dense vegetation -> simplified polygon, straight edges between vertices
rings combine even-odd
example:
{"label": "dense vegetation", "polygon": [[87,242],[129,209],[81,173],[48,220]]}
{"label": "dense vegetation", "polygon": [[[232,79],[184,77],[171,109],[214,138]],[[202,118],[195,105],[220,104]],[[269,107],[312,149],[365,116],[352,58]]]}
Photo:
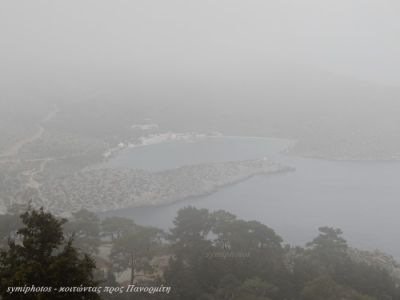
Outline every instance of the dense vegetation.
{"label": "dense vegetation", "polygon": [[[42,210],[29,210],[21,215],[22,227],[16,231],[16,238],[8,240],[6,249],[0,250],[0,295],[5,299],[72,299],[100,299],[96,293],[82,293],[70,294],[61,291],[60,287],[96,286],[97,282],[93,279],[94,261],[86,254],[79,253],[72,245],[72,240],[65,240],[62,229],[65,220],[56,218]],[[31,288],[35,292],[30,292],[26,289],[22,292],[14,292],[9,290],[16,287]],[[57,286],[58,292],[50,292],[49,287]]]}
{"label": "dense vegetation", "polygon": [[[76,212],[68,223],[42,210],[29,209],[18,217],[18,208],[9,214],[0,217],[0,237],[2,241],[2,249],[0,253],[0,295],[5,299],[95,299],[99,297],[96,293],[68,294],[50,293],[9,294],[6,289],[11,286],[101,286],[126,286],[130,284],[145,286],[165,285],[171,287],[171,293],[145,294],[115,294],[101,293],[102,299],[167,299],[186,300],[190,299],[207,300],[266,300],[270,299],[333,300],[343,299],[356,300],[377,300],[400,299],[400,291],[397,280],[386,271],[372,264],[356,261],[350,257],[347,242],[343,239],[341,230],[327,227],[320,227],[318,236],[303,248],[284,245],[282,238],[267,226],[256,221],[244,221],[225,211],[210,212],[205,209],[186,207],[178,212],[173,228],[167,233],[155,228],[139,226],[129,219],[114,217],[101,220],[93,213],[86,211]],[[123,271],[128,271],[129,277],[123,282],[116,278]],[[105,255],[103,250],[107,248],[111,250]]]}

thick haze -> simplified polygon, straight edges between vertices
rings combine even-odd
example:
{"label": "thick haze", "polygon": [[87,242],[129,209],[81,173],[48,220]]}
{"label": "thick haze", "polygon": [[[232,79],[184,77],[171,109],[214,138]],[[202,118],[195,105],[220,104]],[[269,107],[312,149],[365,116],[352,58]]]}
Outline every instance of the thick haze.
{"label": "thick haze", "polygon": [[97,72],[107,73],[111,80],[115,70],[129,76],[162,80],[166,76],[185,77],[185,72],[211,73],[216,66],[229,64],[252,65],[271,63],[300,64],[371,82],[400,86],[400,56],[400,43],[398,38],[400,34],[399,1],[377,0],[346,0],[324,1],[317,0],[241,1],[231,0],[221,1],[148,1],[109,1],[99,0],[41,1],[11,1],[3,0],[0,4],[0,49],[1,81],[9,86],[24,84],[33,85],[35,89],[43,89],[58,79],[68,85],[83,84],[74,82],[73,78],[92,76]]}
{"label": "thick haze", "polygon": [[[225,198],[238,199],[237,215],[249,209],[248,219],[274,220],[289,237],[301,236],[300,225],[308,232],[326,223],[344,228],[355,241],[373,247],[381,246],[400,258],[400,239],[392,239],[399,227],[398,208],[399,187],[395,175],[400,173],[400,0],[128,0],[0,0],[0,191],[0,214],[16,203],[25,203],[32,200],[39,206],[57,207],[57,211],[102,206],[99,210],[122,209],[131,205],[160,203],[144,198],[143,202],[124,202],[128,195],[154,195],[154,199],[162,199],[163,187],[144,184],[134,191],[123,173],[97,172],[95,166],[127,152],[129,157],[122,165],[129,165],[142,150],[141,162],[150,163],[170,162],[173,168],[217,161],[212,151],[213,146],[224,159],[233,153],[236,162],[267,157],[299,170],[270,181],[250,181],[248,188],[236,190]],[[187,178],[176,199],[186,199],[193,187],[197,188],[198,169],[194,167],[192,176],[162,177],[169,193],[182,178]],[[168,143],[164,141],[190,140],[211,135],[218,136],[228,144],[203,144],[202,148],[192,144],[198,152],[185,150],[189,144]],[[265,152],[272,144],[281,143],[284,138],[286,146],[275,153]],[[244,205],[242,201],[247,198],[256,200]],[[214,182],[213,178],[205,175],[205,182]],[[127,182],[122,188],[114,182]],[[203,154],[203,160],[191,160]],[[180,157],[189,159],[180,165]],[[146,217],[150,223],[158,217]],[[361,232],[371,232],[363,239]],[[280,155],[283,150],[292,156]],[[226,207],[209,206],[214,210]],[[159,147],[140,147],[151,144]]]}
{"label": "thick haze", "polygon": [[[108,131],[112,127],[116,131],[134,121],[150,117],[166,130],[220,131],[227,134],[270,136],[295,138],[307,144],[307,149],[331,149],[333,143],[343,151],[348,152],[347,147],[360,156],[365,143],[369,148],[381,145],[373,153],[396,153],[398,145],[393,143],[398,135],[400,105],[398,101],[400,81],[399,3],[395,1],[346,0],[334,1],[307,0],[303,1],[106,1],[53,1],[1,1],[0,14],[0,66],[0,111],[3,123],[19,123],[24,120],[43,117],[49,111],[50,103],[79,103],[68,108],[63,106],[57,120],[83,134]],[[32,105],[19,106],[9,105],[21,100]],[[92,127],[87,133],[81,131],[88,126]],[[3,126],[4,135],[11,131]]]}

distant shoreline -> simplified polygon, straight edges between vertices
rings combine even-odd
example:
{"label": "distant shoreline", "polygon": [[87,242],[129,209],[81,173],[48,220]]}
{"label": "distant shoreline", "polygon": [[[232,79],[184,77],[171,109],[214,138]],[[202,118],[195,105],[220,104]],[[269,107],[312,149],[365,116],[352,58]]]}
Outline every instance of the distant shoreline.
{"label": "distant shoreline", "polygon": [[253,136],[231,135],[225,135],[218,132],[214,134],[205,134],[192,132],[186,133],[178,133],[168,132],[169,134],[173,134],[177,136],[177,139],[160,139],[158,142],[146,144],[140,144],[132,146],[127,145],[123,147],[114,147],[111,155],[104,157],[104,159],[96,165],[100,165],[109,161],[121,152],[132,149],[150,146],[154,146],[167,143],[180,142],[196,142],[202,139],[221,139],[225,138],[246,139],[273,140],[285,141],[288,142],[288,146],[279,153],[292,157],[322,160],[334,162],[400,162],[400,153],[398,157],[378,158],[360,158],[342,157],[333,155],[315,154],[306,154],[296,153],[295,146],[298,140],[294,139],[276,137],[272,136],[269,137],[265,136]]}
{"label": "distant shoreline", "polygon": [[359,163],[388,163],[393,162],[395,163],[400,162],[400,158],[386,158],[388,159],[383,158],[379,159],[371,158],[370,159],[366,158],[362,158],[358,159],[354,158],[348,158],[330,157],[322,155],[304,155],[306,154],[300,155],[302,154],[289,153],[288,156],[293,157],[310,159],[327,161],[334,162],[338,162]]}
{"label": "distant shoreline", "polygon": [[[120,153],[127,150],[159,145],[167,143],[182,142],[196,142],[200,140],[209,139],[224,139],[222,138],[247,139],[274,140],[285,141],[289,143],[288,147],[281,152],[289,151],[290,148],[293,147],[297,140],[288,139],[284,138],[270,137],[256,136],[224,135],[218,132],[214,134],[206,134],[194,132],[181,133],[169,132],[164,133],[156,134],[148,136],[141,136],[142,143],[138,144],[123,142],[120,143],[115,147],[109,149],[103,154],[104,160],[103,158],[102,162],[106,162],[113,158]],[[148,143],[147,140],[153,140],[153,142]]]}
{"label": "distant shoreline", "polygon": [[142,209],[163,208],[168,207],[173,205],[177,203],[187,202],[199,200],[220,191],[242,183],[259,176],[270,176],[282,174],[286,174],[297,170],[293,167],[285,166],[281,166],[281,169],[271,172],[266,171],[258,173],[255,173],[232,182],[227,183],[219,185],[216,189],[212,191],[204,192],[203,194],[187,196],[174,200],[170,202],[152,205],[130,206],[123,208],[112,210],[97,212],[96,213],[101,216],[106,216],[109,214],[121,212],[125,210],[136,209]]}
{"label": "distant shoreline", "polygon": [[129,207],[156,206],[160,204],[168,204],[196,196],[205,196],[215,192],[222,188],[247,180],[256,175],[273,174],[292,171],[295,169],[264,159],[248,160],[198,164],[180,167],[157,172],[152,172],[135,169],[122,169],[102,168],[79,172],[67,177],[52,180],[41,187],[45,199],[56,199],[55,201],[47,203],[49,208],[55,212],[61,213],[78,210],[84,208],[100,212]]}

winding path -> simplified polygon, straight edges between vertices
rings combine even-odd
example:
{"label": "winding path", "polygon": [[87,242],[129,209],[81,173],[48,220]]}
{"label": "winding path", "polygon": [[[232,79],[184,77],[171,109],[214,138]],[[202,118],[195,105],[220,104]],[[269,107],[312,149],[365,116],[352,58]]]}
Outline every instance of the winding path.
{"label": "winding path", "polygon": [[38,175],[43,172],[47,164],[54,159],[52,158],[46,158],[32,159],[22,160],[19,158],[17,156],[20,150],[26,145],[32,143],[36,141],[42,137],[45,131],[44,127],[42,125],[52,120],[56,116],[59,111],[59,107],[55,106],[52,111],[51,111],[36,125],[37,129],[34,134],[28,137],[22,139],[18,141],[10,147],[7,150],[0,154],[0,163],[20,163],[21,161],[28,162],[40,162],[40,165],[36,168],[29,170],[23,172],[22,175],[27,176],[27,181],[25,185],[28,188],[32,188],[37,190],[39,197],[42,197],[40,189],[41,184],[34,178]]}

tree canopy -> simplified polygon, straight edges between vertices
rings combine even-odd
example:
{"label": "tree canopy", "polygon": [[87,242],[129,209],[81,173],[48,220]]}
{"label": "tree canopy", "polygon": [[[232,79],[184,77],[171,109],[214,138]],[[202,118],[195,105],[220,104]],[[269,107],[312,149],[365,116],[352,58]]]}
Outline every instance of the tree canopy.
{"label": "tree canopy", "polygon": [[[54,299],[117,299],[226,300],[393,300],[400,299],[400,279],[388,269],[371,261],[353,257],[356,249],[350,248],[339,228],[321,227],[317,236],[303,247],[284,245],[283,240],[271,227],[254,220],[242,220],[230,213],[222,210],[214,212],[189,206],[179,210],[170,230],[166,235],[161,229],[135,224],[133,220],[119,217],[110,217],[102,220],[95,214],[85,210],[74,213],[71,222],[58,218],[43,210],[29,209],[21,215],[19,220],[12,214],[0,216],[0,224],[6,224],[5,220],[13,220],[2,234],[11,236],[0,251],[0,294],[4,300],[15,299],[41,300]],[[122,284],[171,286],[171,293],[158,295],[81,292],[60,292],[60,287],[78,287],[83,286],[95,288],[99,285],[119,288]],[[32,286],[53,288],[51,292],[10,293],[9,287],[23,287]],[[97,268],[93,259],[82,251],[87,251],[96,258]]]}
{"label": "tree canopy", "polygon": [[[38,210],[30,209],[21,215],[22,227],[18,230],[15,239],[9,239],[7,248],[0,250],[0,294],[3,299],[30,299],[34,300],[59,299],[100,299],[97,293],[68,293],[62,292],[62,287],[77,287],[81,286],[96,287],[97,283],[93,278],[92,272],[95,267],[93,260],[86,254],[82,254],[72,246],[72,240],[65,240],[62,227],[66,220],[56,218],[42,209]],[[22,292],[10,293],[10,287],[45,287],[47,291],[37,292],[30,292],[26,294]]]}

